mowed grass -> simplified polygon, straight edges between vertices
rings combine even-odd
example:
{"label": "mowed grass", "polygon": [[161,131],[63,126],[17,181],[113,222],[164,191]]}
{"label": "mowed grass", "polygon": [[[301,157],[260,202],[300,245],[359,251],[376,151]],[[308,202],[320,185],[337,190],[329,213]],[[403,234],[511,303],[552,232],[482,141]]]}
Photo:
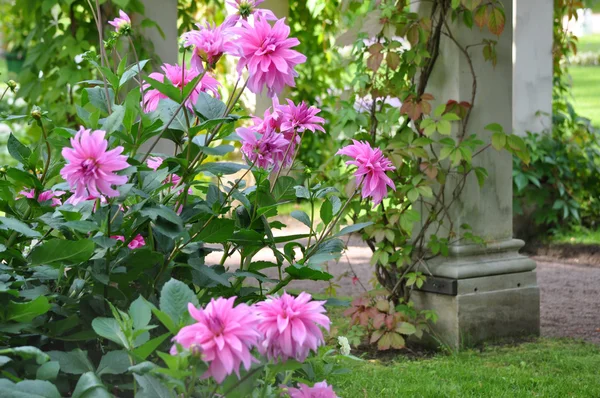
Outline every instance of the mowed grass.
{"label": "mowed grass", "polygon": [[550,243],[571,244],[593,244],[597,245],[600,244],[600,230],[591,230],[587,228],[583,227],[575,227],[568,231],[560,231],[550,238]]}
{"label": "mowed grass", "polygon": [[578,52],[600,52],[600,34],[591,34],[587,35],[578,37],[578,45],[577,43]]}
{"label": "mowed grass", "polygon": [[590,119],[595,127],[600,128],[600,67],[592,66],[572,66],[568,69],[572,79],[572,86],[573,104],[576,110],[580,115]]}
{"label": "mowed grass", "polygon": [[600,347],[587,343],[570,340],[542,339],[515,346],[494,346],[476,350],[470,350],[451,355],[439,355],[432,358],[412,360],[400,357],[393,361],[385,363],[375,360],[358,361],[345,358],[341,363],[351,372],[328,377],[328,382],[333,383],[339,396],[347,398],[378,397],[386,398],[397,397],[516,397],[600,397]]}

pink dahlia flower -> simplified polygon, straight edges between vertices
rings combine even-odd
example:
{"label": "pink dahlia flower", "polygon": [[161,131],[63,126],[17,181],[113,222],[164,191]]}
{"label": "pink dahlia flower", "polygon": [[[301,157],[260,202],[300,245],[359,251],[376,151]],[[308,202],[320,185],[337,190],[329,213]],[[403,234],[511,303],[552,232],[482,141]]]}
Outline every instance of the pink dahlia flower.
{"label": "pink dahlia flower", "polygon": [[[135,249],[145,246],[145,241],[142,235],[138,234],[128,245],[128,248],[132,250]],[[110,237],[113,239],[123,242],[125,242],[125,237],[120,235],[115,235]]]}
{"label": "pink dahlia flower", "polygon": [[146,162],[147,166],[153,170],[155,171],[162,165],[163,161],[163,159],[159,157],[149,157]]}
{"label": "pink dahlia flower", "polygon": [[[48,191],[41,192],[38,196],[38,202],[43,203],[41,202],[51,201],[51,206],[53,207],[61,205],[62,203],[59,197],[66,193],[63,191],[58,191],[46,190]],[[34,188],[29,190],[24,190],[18,193],[22,196],[26,198],[33,199],[35,198],[35,192]]]}
{"label": "pink dahlia flower", "polygon": [[331,386],[327,385],[327,381],[321,381],[323,382],[315,383],[313,387],[309,387],[304,384],[299,384],[297,388],[289,388],[288,391],[290,398],[338,398]]}
{"label": "pink dahlia flower", "polygon": [[231,28],[231,31],[239,36],[236,42],[238,44],[240,60],[238,64],[238,70],[239,74],[247,66],[249,73],[248,88],[256,94],[260,94],[265,86],[270,97],[281,92],[286,85],[294,87],[297,73],[294,69],[295,65],[306,62],[306,57],[297,51],[290,49],[300,44],[297,38],[289,38],[290,28],[285,23],[285,19],[280,19],[272,27],[265,18],[255,18],[254,26],[245,21],[241,21],[242,26]]}
{"label": "pink dahlia flower", "polygon": [[269,359],[285,361],[289,358],[294,358],[301,362],[305,360],[311,350],[316,351],[319,345],[324,343],[322,331],[319,326],[329,330],[330,322],[329,318],[325,315],[324,301],[311,301],[311,295],[303,291],[297,298],[285,293],[280,297],[271,296],[266,300],[256,304],[255,308],[260,320],[258,330],[265,336],[258,348],[262,355],[266,355]]}
{"label": "pink dahlia flower", "polygon": [[322,125],[325,121],[322,117],[316,116],[321,110],[313,106],[308,106],[303,100],[299,105],[295,105],[291,100],[287,99],[287,105],[281,105],[280,107],[283,113],[281,125],[281,131],[285,131],[285,132],[294,130],[298,132],[304,132],[305,130],[309,130],[314,133],[317,130],[324,132],[325,131]]}
{"label": "pink dahlia flower", "polygon": [[[212,377],[220,384],[226,376],[234,372],[239,376],[239,369],[242,363],[247,371],[253,362],[257,362],[250,352],[252,347],[256,346],[260,335],[256,330],[258,319],[251,309],[245,304],[240,304],[234,307],[235,296],[228,299],[222,298],[214,299],[203,309],[198,309],[192,304],[188,303],[188,312],[198,323],[183,327],[173,339],[174,342],[180,345],[185,349],[200,355],[203,361],[210,363],[209,368],[202,378]],[[171,355],[177,354],[177,347],[175,344],[171,349]]]}
{"label": "pink dahlia flower", "polygon": [[[156,72],[150,74],[149,77],[160,82],[166,83],[167,81],[171,82],[174,86],[180,89],[197,77],[200,72],[194,69],[186,69],[184,74],[180,65],[175,65],[165,64],[161,67],[165,73],[163,74]],[[206,73],[199,82],[186,102],[186,106],[193,111],[193,106],[196,102],[200,92],[212,92],[215,97],[219,97],[218,90],[219,82],[210,75]],[[144,112],[148,113],[156,110],[160,100],[169,98],[155,89],[149,89],[151,85],[146,83],[142,86],[145,92],[142,104]]]}
{"label": "pink dahlia flower", "polygon": [[291,163],[291,151],[288,150],[289,142],[281,133],[277,133],[272,129],[267,127],[264,133],[257,132],[250,128],[241,127],[236,130],[242,141],[242,145],[241,150],[249,163],[266,170],[271,169],[277,170],[283,165]]}
{"label": "pink dahlia flower", "polygon": [[113,20],[108,22],[111,25],[116,28],[116,31],[119,32],[123,31],[123,30],[131,27],[131,22],[130,18],[124,11],[120,10],[119,13],[119,17],[118,17]]}
{"label": "pink dahlia flower", "polygon": [[388,186],[395,191],[395,186],[392,180],[386,174],[386,172],[395,169],[390,160],[385,157],[380,149],[371,147],[369,143],[353,140],[353,144],[343,147],[336,154],[349,156],[355,160],[345,162],[348,165],[354,165],[358,168],[354,173],[358,186],[362,185],[362,197],[366,198],[370,196],[373,200],[374,205],[379,204],[387,194],[387,188]]}
{"label": "pink dahlia flower", "polygon": [[235,10],[235,11],[224,20],[224,25],[229,26],[233,26],[241,19],[247,20],[251,15],[269,20],[277,20],[277,18],[271,10],[256,8],[265,0],[228,0],[227,4]]}
{"label": "pink dahlia flower", "polygon": [[197,24],[199,30],[195,30],[185,33],[182,37],[186,46],[193,46],[193,54],[191,60],[191,66],[200,72],[204,70],[203,61],[208,64],[209,69],[213,69],[215,65],[224,53],[235,53],[236,47],[231,41],[225,29],[221,26],[211,27],[208,23],[204,26]]}
{"label": "pink dahlia flower", "polygon": [[119,186],[126,183],[127,177],[114,174],[114,172],[129,167],[126,156],[121,155],[124,147],[120,146],[107,151],[108,143],[105,137],[105,131],[99,130],[92,131],[81,126],[75,137],[70,139],[72,148],[64,147],[61,153],[68,163],[61,169],[60,174],[69,184],[72,190],[75,189],[74,198],[71,203],[76,204],[80,201],[92,198],[98,198],[104,195],[108,197],[117,197],[120,193],[110,186],[115,185]]}

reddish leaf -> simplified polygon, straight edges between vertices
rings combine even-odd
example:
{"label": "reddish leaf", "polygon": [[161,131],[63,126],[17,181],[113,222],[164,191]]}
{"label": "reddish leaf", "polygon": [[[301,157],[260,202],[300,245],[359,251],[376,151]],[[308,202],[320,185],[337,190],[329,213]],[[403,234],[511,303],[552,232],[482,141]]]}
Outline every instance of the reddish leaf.
{"label": "reddish leaf", "polygon": [[479,6],[481,4],[482,0],[462,0],[462,2],[463,6],[472,11],[473,10]]}
{"label": "reddish leaf", "polygon": [[383,45],[379,43],[374,43],[369,49],[371,56],[368,58],[367,63],[368,68],[375,72],[378,70],[383,60],[383,55],[381,52],[383,49]]}
{"label": "reddish leaf", "polygon": [[424,162],[420,164],[420,168],[423,173],[427,175],[428,178],[434,180],[436,177],[438,173],[438,169],[430,163]]}
{"label": "reddish leaf", "polygon": [[391,70],[395,71],[399,66],[400,62],[400,56],[396,53],[391,51],[387,53],[386,60],[387,64]]}
{"label": "reddish leaf", "polygon": [[409,42],[413,47],[418,44],[419,40],[419,27],[417,24],[413,24],[408,30],[406,36],[406,37]]}
{"label": "reddish leaf", "polygon": [[477,9],[477,10],[474,14],[474,21],[477,26],[481,29],[488,24],[489,13],[488,9],[489,8],[485,5]]}
{"label": "reddish leaf", "polygon": [[492,7],[489,17],[488,24],[488,28],[491,33],[499,36],[503,32],[505,25],[505,15],[504,11],[500,8]]}
{"label": "reddish leaf", "polygon": [[427,101],[434,100],[435,98],[432,94],[426,93],[425,93],[421,95],[421,99],[424,100],[429,100]]}

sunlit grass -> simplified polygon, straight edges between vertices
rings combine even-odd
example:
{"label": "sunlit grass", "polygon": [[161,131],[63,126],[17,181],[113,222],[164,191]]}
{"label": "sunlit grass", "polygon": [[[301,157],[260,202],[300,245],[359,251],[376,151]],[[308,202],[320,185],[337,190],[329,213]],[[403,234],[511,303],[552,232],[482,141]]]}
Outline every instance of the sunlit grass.
{"label": "sunlit grass", "polygon": [[572,90],[573,98],[573,102],[575,109],[580,115],[590,119],[595,127],[600,127],[600,67],[590,66],[573,66],[569,68],[569,72],[572,78],[573,86]]}

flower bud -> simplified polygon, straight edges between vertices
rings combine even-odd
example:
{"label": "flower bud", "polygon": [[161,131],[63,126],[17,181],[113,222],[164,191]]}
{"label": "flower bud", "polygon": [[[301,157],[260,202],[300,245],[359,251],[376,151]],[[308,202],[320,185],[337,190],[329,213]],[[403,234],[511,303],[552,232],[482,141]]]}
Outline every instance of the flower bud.
{"label": "flower bud", "polygon": [[7,84],[10,90],[14,93],[16,93],[17,87],[17,83],[13,80],[9,80],[8,79]]}
{"label": "flower bud", "polygon": [[36,120],[41,120],[42,114],[42,113],[39,107],[34,107],[31,112],[31,117]]}

